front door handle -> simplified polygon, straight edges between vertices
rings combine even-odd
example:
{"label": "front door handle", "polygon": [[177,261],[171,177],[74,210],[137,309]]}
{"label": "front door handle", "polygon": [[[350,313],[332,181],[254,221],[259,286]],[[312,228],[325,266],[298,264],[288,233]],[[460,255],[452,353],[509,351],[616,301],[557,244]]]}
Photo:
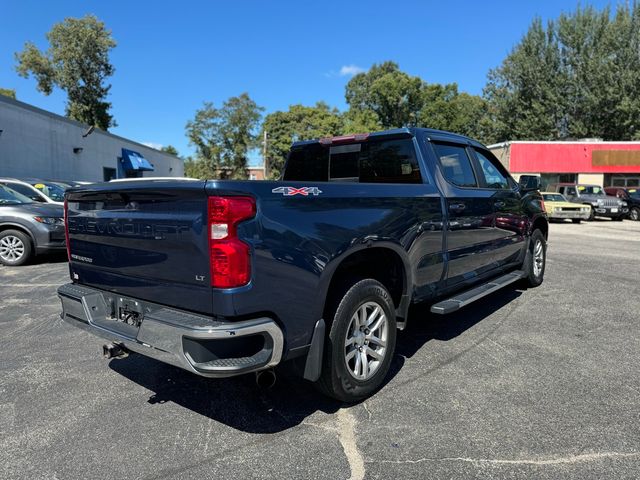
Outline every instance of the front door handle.
{"label": "front door handle", "polygon": [[453,212],[459,212],[463,211],[466,207],[467,206],[463,203],[454,203],[449,205],[449,210]]}
{"label": "front door handle", "polygon": [[495,207],[498,208],[502,208],[506,206],[505,202],[501,201],[496,201],[494,204]]}

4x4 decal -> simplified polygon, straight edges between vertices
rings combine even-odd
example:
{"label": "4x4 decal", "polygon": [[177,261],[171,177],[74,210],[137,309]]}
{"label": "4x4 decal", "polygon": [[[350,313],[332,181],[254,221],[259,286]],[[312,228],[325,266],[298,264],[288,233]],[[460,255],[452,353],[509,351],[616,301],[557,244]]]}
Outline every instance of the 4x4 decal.
{"label": "4x4 decal", "polygon": [[286,186],[288,187],[278,187],[273,189],[271,193],[279,193],[285,196],[289,196],[300,195],[305,196],[312,195],[317,196],[323,192],[317,187],[299,187],[301,188],[292,187]]}

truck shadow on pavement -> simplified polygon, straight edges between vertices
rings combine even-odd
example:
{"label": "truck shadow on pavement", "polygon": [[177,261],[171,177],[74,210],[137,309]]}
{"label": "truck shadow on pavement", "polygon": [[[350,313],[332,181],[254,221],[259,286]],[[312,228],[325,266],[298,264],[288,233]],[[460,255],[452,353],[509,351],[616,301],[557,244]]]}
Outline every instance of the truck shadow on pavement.
{"label": "truck shadow on pavement", "polygon": [[[272,389],[262,389],[258,387],[252,374],[225,379],[211,379],[203,378],[141,355],[133,354],[126,358],[109,362],[109,368],[153,393],[148,400],[149,404],[160,405],[170,402],[238,430],[249,433],[278,433],[300,424],[310,415],[318,410],[330,414],[347,405],[325,397],[316,391],[310,383],[290,373],[283,367],[278,370],[278,380]],[[388,388],[393,388],[392,380],[402,368],[410,368],[411,364],[405,365],[406,361],[427,345],[430,340],[452,340],[519,296],[521,291],[507,288],[476,303],[473,307],[446,316],[430,315],[428,306],[416,306],[411,310],[407,329],[398,336],[395,356],[381,394]],[[436,370],[458,358],[459,352],[430,371]],[[421,372],[421,379],[430,372]]]}

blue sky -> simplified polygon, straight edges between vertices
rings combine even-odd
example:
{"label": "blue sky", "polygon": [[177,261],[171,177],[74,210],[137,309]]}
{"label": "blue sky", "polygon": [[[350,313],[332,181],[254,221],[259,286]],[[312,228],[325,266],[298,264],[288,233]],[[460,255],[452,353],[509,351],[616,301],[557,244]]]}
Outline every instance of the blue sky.
{"label": "blue sky", "polygon": [[[22,48],[25,41],[32,41],[42,48],[46,45],[45,34],[53,24],[69,16],[79,17],[92,12],[104,21],[118,43],[110,58],[117,71],[111,79],[112,112],[119,125],[112,132],[140,142],[162,145],[173,144],[183,155],[191,152],[184,131],[185,124],[205,100],[220,104],[227,98],[245,91],[268,112],[287,108],[291,103],[314,104],[318,99],[344,110],[344,86],[352,74],[384,60],[395,60],[404,70],[429,82],[457,82],[461,90],[476,94],[481,93],[489,69],[497,66],[526,31],[532,19],[538,15],[545,20],[576,9],[576,0],[542,0],[526,2],[510,0],[418,2],[361,1],[207,1],[155,2],[119,1],[21,1],[4,2],[0,19],[0,87],[17,89],[17,99],[57,113],[64,113],[65,96],[60,90],[47,97],[36,91],[34,79],[21,79],[15,72],[14,53]],[[608,1],[580,2],[603,8]]]}

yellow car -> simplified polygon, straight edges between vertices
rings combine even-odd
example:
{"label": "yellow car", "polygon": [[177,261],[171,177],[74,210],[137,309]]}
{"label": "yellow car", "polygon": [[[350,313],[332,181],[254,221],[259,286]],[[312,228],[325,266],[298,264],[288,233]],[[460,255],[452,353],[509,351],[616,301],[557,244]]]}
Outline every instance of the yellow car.
{"label": "yellow car", "polygon": [[558,220],[571,219],[573,223],[579,223],[583,220],[589,219],[591,211],[591,206],[569,202],[562,194],[553,192],[542,192],[542,194],[546,211],[550,220]]}

